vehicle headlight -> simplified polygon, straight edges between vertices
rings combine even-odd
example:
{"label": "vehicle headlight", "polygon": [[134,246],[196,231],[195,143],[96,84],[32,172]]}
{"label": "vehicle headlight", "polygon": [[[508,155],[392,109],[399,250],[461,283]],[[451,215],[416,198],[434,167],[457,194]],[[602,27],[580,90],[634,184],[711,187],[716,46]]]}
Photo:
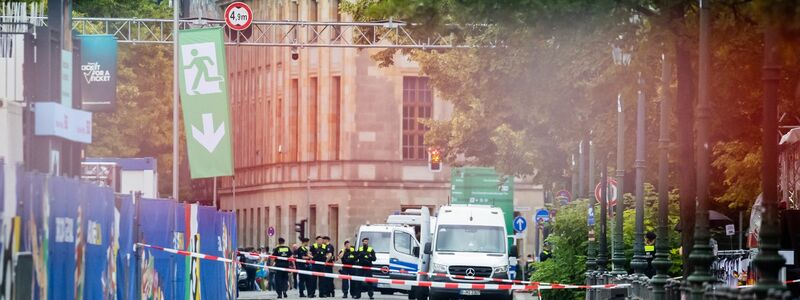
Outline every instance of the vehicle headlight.
{"label": "vehicle headlight", "polygon": [[446,265],[433,263],[432,265],[432,269],[434,273],[446,273],[448,272],[448,268]]}
{"label": "vehicle headlight", "polygon": [[508,271],[508,266],[501,266],[497,267],[493,267],[493,273],[504,273]]}

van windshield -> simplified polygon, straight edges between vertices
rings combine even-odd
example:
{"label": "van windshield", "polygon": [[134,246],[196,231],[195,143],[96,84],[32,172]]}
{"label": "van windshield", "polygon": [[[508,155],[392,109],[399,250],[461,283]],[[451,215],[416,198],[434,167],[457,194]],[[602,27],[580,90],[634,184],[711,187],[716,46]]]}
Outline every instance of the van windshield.
{"label": "van windshield", "polygon": [[441,225],[438,229],[436,241],[436,251],[447,252],[465,252],[488,253],[505,253],[505,233],[502,227],[486,226],[458,225]]}
{"label": "van windshield", "polygon": [[362,246],[360,241],[365,238],[369,238],[369,245],[373,248],[375,252],[380,253],[389,253],[390,241],[391,232],[375,232],[363,231],[356,247]]}

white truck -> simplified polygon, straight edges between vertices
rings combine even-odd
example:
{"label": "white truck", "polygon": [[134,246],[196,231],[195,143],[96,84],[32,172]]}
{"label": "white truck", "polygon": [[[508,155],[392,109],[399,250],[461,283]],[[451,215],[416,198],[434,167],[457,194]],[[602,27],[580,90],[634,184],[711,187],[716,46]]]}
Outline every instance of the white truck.
{"label": "white truck", "polygon": [[[395,251],[395,247],[390,248],[390,266],[408,266],[410,271],[411,262],[416,260],[416,271],[480,277],[509,279],[509,256],[517,257],[516,247],[508,244],[503,212],[500,208],[474,205],[450,205],[439,208],[436,218],[430,218],[427,208],[408,210],[402,215],[390,216],[387,223],[398,223],[416,226],[420,233],[418,238],[411,241],[411,253],[407,254],[402,251]],[[466,297],[476,297],[488,299],[512,299],[513,295],[510,291],[492,290],[469,290],[430,288],[414,288],[408,297],[420,300],[454,299]],[[450,277],[417,275],[412,277],[407,279],[426,281],[474,283],[486,283],[490,280],[475,280],[457,279]],[[393,235],[392,244],[405,244],[403,235]],[[420,253],[419,248],[412,245],[423,245],[424,252]],[[392,273],[392,277],[404,275]]]}
{"label": "white truck", "polygon": [[[369,224],[360,226],[356,241],[353,242],[353,246],[357,248],[361,245],[362,238],[369,238],[370,246],[376,251],[376,260],[372,266],[386,271],[373,271],[372,276],[378,278],[390,278],[390,252],[396,248],[398,242],[393,242],[395,236],[402,242],[411,241],[404,238],[406,236],[413,238],[415,232],[413,227],[400,224]],[[386,284],[378,283],[375,289],[382,294],[392,294],[396,292],[408,293],[411,287],[400,285],[394,286]]]}

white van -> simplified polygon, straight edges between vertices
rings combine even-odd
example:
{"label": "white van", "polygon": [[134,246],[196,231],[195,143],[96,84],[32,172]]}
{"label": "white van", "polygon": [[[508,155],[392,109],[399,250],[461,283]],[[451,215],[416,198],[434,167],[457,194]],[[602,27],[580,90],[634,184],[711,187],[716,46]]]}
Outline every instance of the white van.
{"label": "white van", "polygon": [[[441,207],[438,212],[432,241],[424,245],[424,252],[430,256],[430,272],[469,276],[509,279],[509,253],[515,251],[515,247],[509,251],[504,216],[500,208],[487,206],[465,205],[450,205]],[[429,295],[431,300],[455,298],[467,296],[476,296],[487,299],[512,299],[512,291],[490,290],[466,290],[435,288],[430,288]],[[426,280],[443,282],[486,283],[489,280],[469,280],[455,279],[450,277],[430,276]]]}
{"label": "white van", "polygon": [[[366,225],[361,225],[358,232],[357,238],[353,245],[356,249],[360,246],[363,238],[369,238],[370,246],[376,251],[376,260],[373,264],[373,267],[385,270],[385,272],[377,271],[372,272],[373,277],[390,279],[390,249],[392,249],[393,234],[402,235],[406,235],[413,238],[414,234],[414,227],[395,224],[368,224]],[[408,292],[411,287],[400,285],[391,285],[379,283],[375,289],[382,294],[392,294],[395,292]]]}

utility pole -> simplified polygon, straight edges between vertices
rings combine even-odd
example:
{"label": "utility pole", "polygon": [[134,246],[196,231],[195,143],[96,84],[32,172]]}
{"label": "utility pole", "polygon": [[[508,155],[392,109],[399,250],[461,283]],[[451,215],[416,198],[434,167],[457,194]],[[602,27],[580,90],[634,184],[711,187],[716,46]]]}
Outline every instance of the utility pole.
{"label": "utility pole", "polygon": [[645,107],[646,105],[644,91],[644,81],[641,76],[640,71],[638,82],[639,88],[637,102],[637,121],[636,136],[635,171],[635,191],[636,195],[635,210],[635,227],[633,257],[631,263],[635,274],[643,276],[648,264],[645,254],[644,249],[643,233],[644,229],[644,198],[645,154],[645,117]]}
{"label": "utility pole", "polygon": [[777,130],[777,95],[780,76],[780,65],[778,61],[779,39],[777,28],[772,24],[767,24],[764,36],[765,44],[763,74],[764,98],[763,110],[762,169],[763,204],[765,208],[765,212],[759,238],[759,253],[754,262],[761,275],[756,285],[755,290],[759,298],[764,298],[771,289],[779,291],[787,289],[779,280],[779,271],[785,263],[785,259],[777,253],[780,248],[780,230],[778,222],[777,206],[778,198],[777,188],[778,184],[777,179],[778,170],[777,158],[778,154],[777,147],[777,140],[775,134]]}
{"label": "utility pole", "polygon": [[696,156],[697,162],[697,203],[693,249],[689,257],[689,261],[694,267],[694,271],[687,279],[691,285],[691,298],[698,300],[703,299],[703,284],[714,280],[710,273],[710,266],[714,259],[710,243],[708,203],[709,190],[708,186],[709,160],[709,125],[710,111],[709,107],[710,71],[710,10],[708,0],[699,0],[700,11],[699,16],[700,21],[699,48],[699,72],[697,116],[696,126],[697,130]]}
{"label": "utility pole", "polygon": [[664,300],[666,297],[664,286],[669,278],[668,271],[671,264],[669,257],[669,232],[668,228],[669,190],[669,177],[668,154],[670,141],[669,136],[669,123],[671,111],[671,96],[670,92],[671,72],[672,68],[669,62],[667,55],[662,54],[662,95],[660,106],[659,135],[659,154],[658,187],[659,193],[658,220],[655,258],[652,263],[656,270],[656,275],[652,278],[651,283],[653,287],[654,300]]}
{"label": "utility pole", "polygon": [[173,127],[172,135],[173,139],[172,172],[172,198],[177,201],[179,197],[179,115],[179,86],[178,81],[179,75],[178,64],[179,66],[178,43],[179,36],[178,32],[179,25],[178,21],[179,17],[179,10],[180,0],[172,0],[173,4],[173,33],[174,37],[173,42]]}

